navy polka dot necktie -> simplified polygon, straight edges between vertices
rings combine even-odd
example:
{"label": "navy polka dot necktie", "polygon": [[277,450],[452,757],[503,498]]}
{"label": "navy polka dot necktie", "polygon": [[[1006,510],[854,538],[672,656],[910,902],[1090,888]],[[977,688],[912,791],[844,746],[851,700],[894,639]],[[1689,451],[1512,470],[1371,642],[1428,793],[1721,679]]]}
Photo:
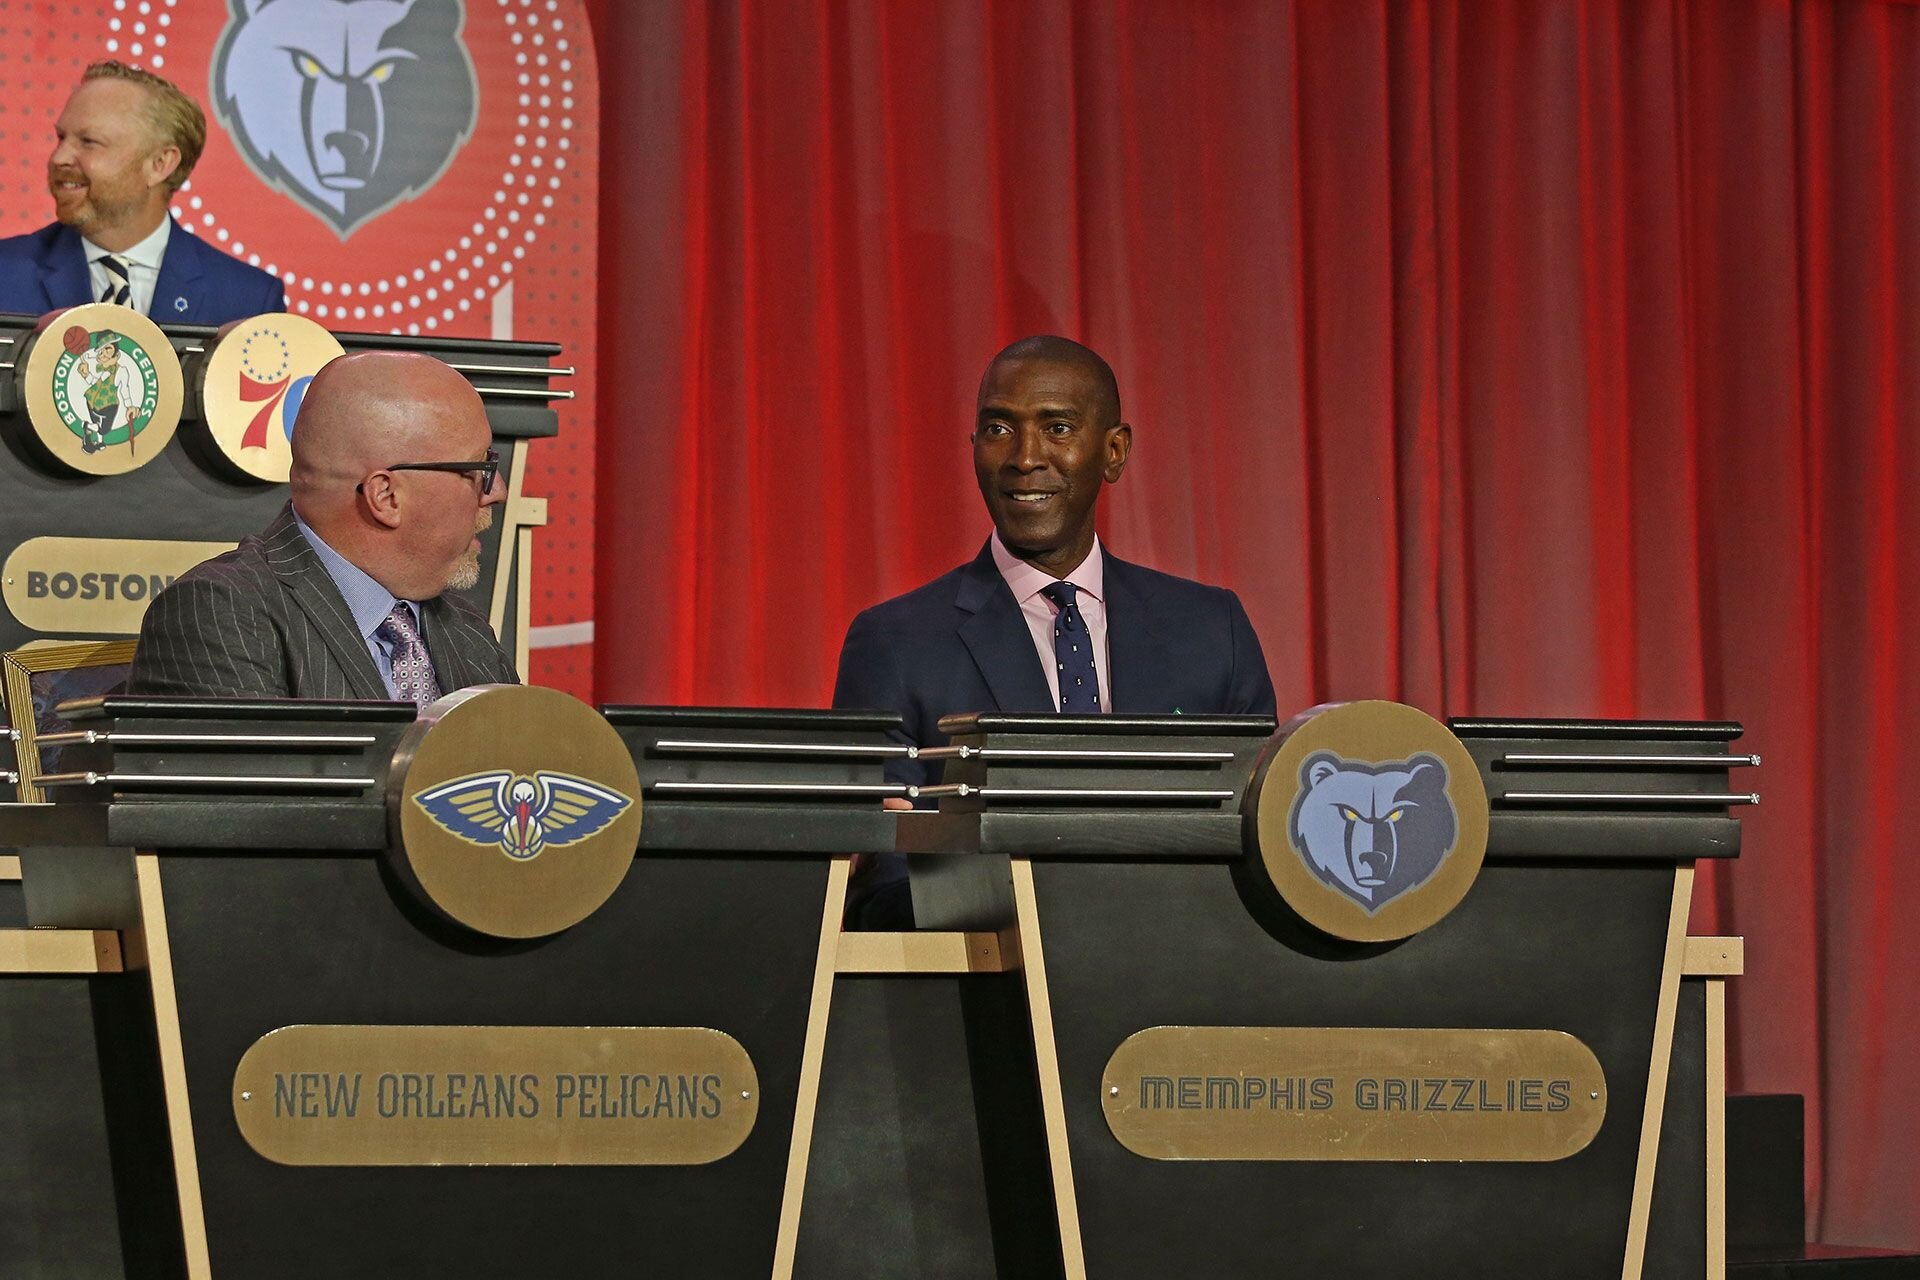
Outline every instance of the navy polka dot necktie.
{"label": "navy polka dot necktie", "polygon": [[1042,593],[1058,607],[1053,629],[1057,680],[1060,694],[1059,709],[1064,714],[1098,714],[1099,708],[1097,676],[1090,636],[1083,615],[1076,605],[1077,589],[1073,583],[1058,581],[1042,589]]}
{"label": "navy polka dot necktie", "polygon": [[98,260],[108,275],[108,282],[105,286],[99,301],[127,306],[131,306],[130,271],[127,265],[116,257],[108,255]]}
{"label": "navy polka dot necktie", "polygon": [[399,699],[413,702],[418,707],[425,707],[441,695],[425,644],[410,607],[406,602],[396,602],[392,610],[375,632],[391,645],[390,661],[395,694]]}

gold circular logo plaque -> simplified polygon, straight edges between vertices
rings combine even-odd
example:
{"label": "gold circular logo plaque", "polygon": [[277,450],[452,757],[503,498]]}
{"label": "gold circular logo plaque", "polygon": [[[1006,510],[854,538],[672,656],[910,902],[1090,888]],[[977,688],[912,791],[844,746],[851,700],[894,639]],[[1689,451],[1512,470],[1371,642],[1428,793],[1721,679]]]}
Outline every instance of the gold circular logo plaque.
{"label": "gold circular logo plaque", "polygon": [[105,476],[132,472],[159,454],[173,436],[180,418],[185,383],[176,352],[157,324],[130,308],[104,303],[90,303],[45,315],[27,340],[25,354],[16,362],[16,378],[35,441],[60,467],[86,475]]}
{"label": "gold circular logo plaque", "polygon": [[1463,745],[1442,724],[1414,708],[1381,700],[1336,705],[1305,720],[1268,756],[1249,795],[1260,866],[1283,900],[1306,922],[1332,936],[1358,942],[1383,942],[1407,937],[1440,921],[1465,897],[1481,868],[1487,841],[1489,807],[1478,767]]}
{"label": "gold circular logo plaque", "polygon": [[237,320],[222,327],[200,370],[199,390],[204,426],[221,458],[245,476],[274,483],[287,482],[291,467],[290,441],[305,391],[320,368],[345,351],[334,335],[317,322],[299,315],[274,313]]}
{"label": "gold circular logo plaque", "polygon": [[401,739],[388,780],[389,847],[399,873],[433,909],[454,921],[493,937],[520,939],[548,936],[584,919],[611,897],[632,864],[642,823],[638,776],[627,746],[603,717],[573,697],[552,689],[499,685],[460,690],[430,705]]}

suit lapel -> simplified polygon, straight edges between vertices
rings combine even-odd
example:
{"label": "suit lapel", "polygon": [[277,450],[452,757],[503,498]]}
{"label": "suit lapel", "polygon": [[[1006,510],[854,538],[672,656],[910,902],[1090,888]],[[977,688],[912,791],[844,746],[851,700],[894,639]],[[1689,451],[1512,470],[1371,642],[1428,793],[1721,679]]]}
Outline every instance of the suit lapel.
{"label": "suit lapel", "polygon": [[344,600],[325,567],[297,527],[290,504],[262,536],[264,552],[273,571],[296,602],[346,676],[351,698],[389,700],[390,695]]}
{"label": "suit lapel", "polygon": [[1172,658],[1159,633],[1157,612],[1140,576],[1132,566],[1103,551],[1109,669],[1109,706],[1114,712],[1163,713],[1178,709],[1163,705],[1167,698],[1157,673],[1171,670]]}
{"label": "suit lapel", "polygon": [[[200,307],[200,280],[203,273],[202,247],[196,238],[175,223],[170,231],[150,310],[152,318],[159,322],[185,322],[191,320]],[[316,559],[315,566],[324,574]]]}
{"label": "suit lapel", "polygon": [[1051,710],[1051,699],[1026,620],[992,558],[990,548],[985,548],[966,569],[954,604],[965,615],[957,630],[995,701],[995,710],[1011,713],[1037,713]]}
{"label": "suit lapel", "polygon": [[445,602],[444,596],[421,603],[421,632],[437,684],[444,695],[476,682],[468,671],[455,634],[458,623],[456,612]]}
{"label": "suit lapel", "polygon": [[83,304],[94,299],[84,248],[79,233],[71,227],[63,226],[49,244],[38,265],[39,282],[46,295],[46,310]]}
{"label": "suit lapel", "polygon": [[422,634],[440,688],[444,694],[474,685],[499,682],[497,676],[482,664],[478,656],[480,639],[461,612],[443,595],[424,603],[422,610]]}

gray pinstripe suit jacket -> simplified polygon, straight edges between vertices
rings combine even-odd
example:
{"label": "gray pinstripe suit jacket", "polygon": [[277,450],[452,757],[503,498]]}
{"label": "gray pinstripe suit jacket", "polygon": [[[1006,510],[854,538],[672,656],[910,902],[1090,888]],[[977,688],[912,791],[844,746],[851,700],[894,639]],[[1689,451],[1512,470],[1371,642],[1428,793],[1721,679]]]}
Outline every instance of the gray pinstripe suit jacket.
{"label": "gray pinstripe suit jacket", "polygon": [[[386,687],[338,588],[296,524],[290,503],[265,531],[185,573],[153,599],[145,616],[127,684],[128,692],[140,694],[321,699],[389,699]],[[477,684],[519,682],[511,657],[501,648],[484,617],[465,601],[444,594],[422,606],[422,630],[440,687],[447,692]]]}

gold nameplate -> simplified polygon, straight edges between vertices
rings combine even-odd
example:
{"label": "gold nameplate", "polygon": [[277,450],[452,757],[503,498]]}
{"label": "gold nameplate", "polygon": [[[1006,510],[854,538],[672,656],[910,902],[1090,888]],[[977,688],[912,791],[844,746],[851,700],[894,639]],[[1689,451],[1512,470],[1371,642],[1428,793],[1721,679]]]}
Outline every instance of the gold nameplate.
{"label": "gold nameplate", "polygon": [[1381,700],[1340,704],[1303,719],[1262,760],[1245,803],[1254,816],[1254,869],[1264,874],[1286,904],[1306,922],[1332,936],[1361,943],[1406,938],[1438,922],[1465,898],[1482,866],[1489,827],[1489,805],[1477,765],[1460,741],[1442,724],[1412,707]]}
{"label": "gold nameplate", "polygon": [[43,457],[65,471],[97,476],[124,474],[146,464],[163,450],[178,426],[184,395],[184,378],[176,352],[158,325],[133,309],[106,303],[90,303],[43,316],[15,363],[17,382],[31,428],[29,439]]}
{"label": "gold nameplate", "polygon": [[236,545],[230,542],[54,537],[36,537],[23,542],[6,558],[0,581],[7,609],[24,626],[41,633],[136,635],[151,598],[180,574]]}
{"label": "gold nameplate", "polygon": [[243,477],[283,484],[291,470],[291,438],[299,408],[314,374],[344,350],[334,335],[316,322],[295,314],[272,313],[234,321],[222,328],[199,370],[201,424],[221,459]]}
{"label": "gold nameplate", "polygon": [[598,712],[559,690],[524,686],[478,686],[448,694],[426,708],[397,746],[388,784],[390,851],[394,868],[429,908],[462,925],[497,938],[545,937],[583,921],[615,892],[632,866],[641,826],[641,793],[633,758],[619,735]]}
{"label": "gold nameplate", "polygon": [[1165,1160],[1419,1161],[1554,1161],[1576,1154],[1597,1134],[1606,1111],[1606,1085],[1599,1061],[1579,1039],[1555,1030],[1171,1027],[1143,1029],[1122,1043],[1108,1063],[1101,1084],[1101,1103],[1114,1138],[1136,1155]]}
{"label": "gold nameplate", "polygon": [[757,1072],[742,1045],[722,1032],[706,1028],[298,1025],[272,1031],[251,1045],[235,1072],[232,1101],[238,1127],[249,1146],[266,1159],[285,1165],[694,1165],[712,1162],[738,1149],[753,1128],[759,1104]]}

